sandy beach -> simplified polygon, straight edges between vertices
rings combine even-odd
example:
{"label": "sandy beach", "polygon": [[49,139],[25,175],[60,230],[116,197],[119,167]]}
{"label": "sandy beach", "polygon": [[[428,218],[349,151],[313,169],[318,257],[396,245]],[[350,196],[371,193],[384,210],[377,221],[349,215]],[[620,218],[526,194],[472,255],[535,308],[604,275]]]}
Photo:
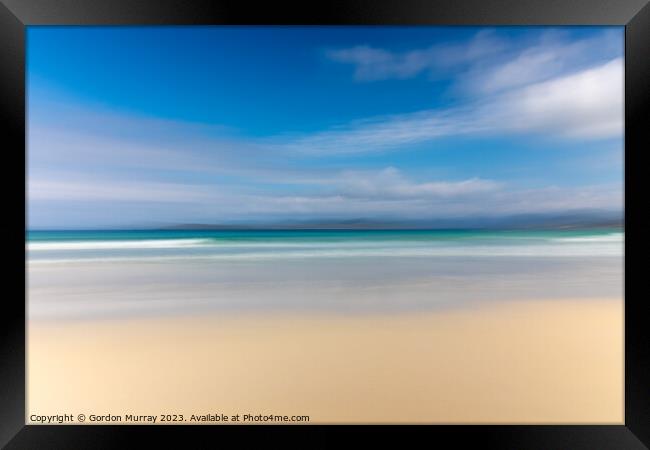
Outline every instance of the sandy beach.
{"label": "sandy beach", "polygon": [[213,313],[192,316],[54,321],[31,321],[28,333],[28,414],[139,415],[183,414],[187,420],[193,414],[243,414],[310,415],[310,423],[623,423],[623,305],[620,299],[485,302],[441,311],[391,314]]}

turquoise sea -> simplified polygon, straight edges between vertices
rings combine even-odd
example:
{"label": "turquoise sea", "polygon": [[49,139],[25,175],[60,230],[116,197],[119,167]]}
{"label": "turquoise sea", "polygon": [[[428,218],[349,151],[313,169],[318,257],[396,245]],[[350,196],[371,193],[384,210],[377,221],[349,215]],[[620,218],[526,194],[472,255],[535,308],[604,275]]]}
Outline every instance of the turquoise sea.
{"label": "turquoise sea", "polygon": [[465,306],[488,301],[542,299],[623,298],[623,233],[621,229],[592,229],[587,230],[531,231],[402,230],[344,231],[203,231],[32,231],[27,234],[28,313],[31,319],[108,318],[118,316],[240,312],[311,311],[351,314],[415,311]]}
{"label": "turquoise sea", "polygon": [[222,231],[200,230],[122,230],[100,231],[31,231],[27,233],[27,248],[29,261],[70,262],[81,260],[153,260],[193,258],[232,260],[257,259],[389,257],[425,257],[462,256],[489,257],[524,256],[533,257],[622,256],[623,234],[620,229],[597,229],[591,230],[526,231],[424,230],[272,230],[260,231],[244,230]]}

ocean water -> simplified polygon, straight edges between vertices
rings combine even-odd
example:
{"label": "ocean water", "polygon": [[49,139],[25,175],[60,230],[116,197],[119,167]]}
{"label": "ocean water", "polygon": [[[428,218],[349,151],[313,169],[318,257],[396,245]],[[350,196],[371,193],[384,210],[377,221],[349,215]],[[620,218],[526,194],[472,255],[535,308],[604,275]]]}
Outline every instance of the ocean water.
{"label": "ocean water", "polygon": [[483,257],[530,256],[535,257],[622,256],[623,233],[615,228],[583,231],[479,231],[457,230],[380,230],[286,231],[282,230],[252,231],[157,230],[107,231],[32,231],[27,234],[28,261],[35,262],[61,263],[80,261],[99,261],[189,259],[252,260],[306,258],[405,257],[468,256]]}
{"label": "ocean water", "polygon": [[593,229],[588,230],[526,231],[409,230],[337,231],[179,231],[30,231],[26,238],[28,281],[28,309],[30,318],[66,318],[241,311],[324,311],[342,313],[417,311],[451,307],[479,302],[501,300],[599,298],[623,298],[623,232],[619,229]]}

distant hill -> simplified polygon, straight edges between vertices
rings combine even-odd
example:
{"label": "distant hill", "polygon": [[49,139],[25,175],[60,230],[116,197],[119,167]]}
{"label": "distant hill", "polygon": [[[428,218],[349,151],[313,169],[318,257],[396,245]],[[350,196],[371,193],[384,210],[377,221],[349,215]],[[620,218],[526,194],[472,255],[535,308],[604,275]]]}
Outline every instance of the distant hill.
{"label": "distant hill", "polygon": [[501,217],[474,217],[420,220],[375,220],[363,218],[338,220],[284,221],[257,223],[205,224],[189,223],[163,227],[163,229],[190,230],[358,230],[405,229],[582,229],[612,227],[624,227],[624,219],[622,213],[599,212],[577,212],[561,214],[526,214]]}

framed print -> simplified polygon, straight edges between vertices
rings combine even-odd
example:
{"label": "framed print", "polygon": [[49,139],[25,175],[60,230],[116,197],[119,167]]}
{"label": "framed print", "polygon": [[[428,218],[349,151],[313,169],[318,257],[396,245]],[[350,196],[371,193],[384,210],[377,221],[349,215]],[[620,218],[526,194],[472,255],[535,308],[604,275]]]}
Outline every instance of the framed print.
{"label": "framed print", "polygon": [[650,440],[648,340],[638,265],[626,261],[641,260],[644,221],[639,206],[643,149],[647,148],[650,8],[644,0],[573,2],[353,2],[306,7],[277,3],[256,8],[230,2],[2,1],[2,104],[6,165],[6,320],[2,367],[2,444],[10,448],[108,448],[128,446],[134,438],[205,446],[208,439],[299,436],[306,443],[352,432],[387,442],[413,436],[495,448],[646,448]]}

